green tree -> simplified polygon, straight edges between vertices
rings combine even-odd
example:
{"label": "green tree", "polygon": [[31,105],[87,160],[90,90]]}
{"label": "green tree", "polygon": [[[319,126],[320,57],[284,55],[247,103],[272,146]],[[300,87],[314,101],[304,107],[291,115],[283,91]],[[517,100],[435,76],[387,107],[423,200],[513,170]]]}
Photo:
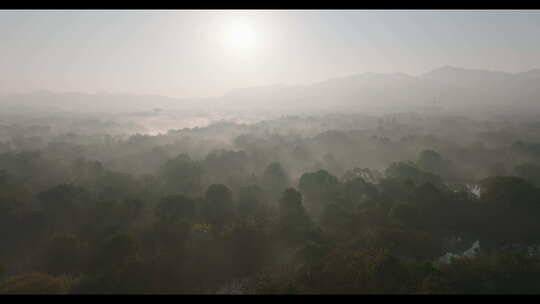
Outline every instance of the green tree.
{"label": "green tree", "polygon": [[201,166],[198,162],[194,161],[186,154],[180,154],[175,158],[167,161],[159,170],[159,175],[163,180],[166,193],[176,194],[180,193],[184,195],[198,193],[201,188],[202,170]]}
{"label": "green tree", "polygon": [[299,189],[305,197],[310,211],[317,217],[321,215],[325,207],[336,199],[339,194],[341,185],[336,177],[323,170],[316,171],[318,172],[304,173],[299,180]]}
{"label": "green tree", "polygon": [[208,187],[205,195],[205,199],[202,211],[202,215],[206,222],[212,225],[214,231],[218,231],[233,220],[235,213],[234,206],[232,198],[232,194],[228,187],[222,184],[213,184]]}
{"label": "green tree", "polygon": [[171,223],[181,219],[191,221],[195,214],[195,202],[183,195],[169,195],[161,199],[155,209],[155,213],[158,219],[163,222]]}
{"label": "green tree", "polygon": [[64,294],[68,292],[69,286],[69,280],[65,277],[55,276],[44,273],[34,272],[24,273],[15,275],[10,277],[0,285],[0,293],[7,294]]}
{"label": "green tree", "polygon": [[287,239],[296,240],[301,240],[305,238],[311,228],[311,222],[305,211],[305,210],[302,204],[302,194],[293,188],[288,188],[283,193],[279,203],[279,222],[281,235]]}
{"label": "green tree", "polygon": [[264,171],[262,181],[263,186],[267,191],[270,195],[271,198],[277,200],[283,191],[290,185],[290,181],[288,175],[279,162],[274,162],[269,164]]}

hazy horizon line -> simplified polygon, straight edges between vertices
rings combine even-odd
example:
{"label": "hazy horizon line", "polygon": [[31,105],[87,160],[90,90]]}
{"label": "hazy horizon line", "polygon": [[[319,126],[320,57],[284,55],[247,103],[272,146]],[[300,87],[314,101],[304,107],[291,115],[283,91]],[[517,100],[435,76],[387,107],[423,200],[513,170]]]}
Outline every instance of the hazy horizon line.
{"label": "hazy horizon line", "polygon": [[540,67],[530,68],[523,71],[517,72],[480,68],[475,68],[452,65],[443,65],[418,74],[403,72],[380,72],[370,71],[344,74],[345,75],[326,78],[323,80],[314,81],[302,83],[274,83],[263,85],[239,87],[235,87],[220,95],[216,96],[177,96],[155,93],[120,92],[118,91],[115,92],[102,90],[90,91],[62,91],[47,89],[36,89],[27,91],[11,92],[0,92],[0,96],[4,97],[12,95],[24,95],[42,93],[64,95],[72,94],[87,95],[128,95],[152,97],[156,97],[185,100],[194,99],[215,99],[225,97],[233,92],[238,90],[251,89],[274,87],[284,87],[307,86],[313,85],[333,80],[348,78],[356,76],[369,74],[388,75],[403,75],[411,77],[419,77],[443,69],[451,69],[473,71],[481,72],[502,73],[514,75],[526,73],[537,70],[540,70]]}

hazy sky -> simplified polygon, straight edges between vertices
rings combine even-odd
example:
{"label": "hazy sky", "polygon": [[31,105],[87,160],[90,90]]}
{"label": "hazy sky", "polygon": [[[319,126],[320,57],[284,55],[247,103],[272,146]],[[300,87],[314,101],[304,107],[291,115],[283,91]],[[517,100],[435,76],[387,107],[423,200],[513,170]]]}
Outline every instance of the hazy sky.
{"label": "hazy sky", "polygon": [[0,92],[22,92],[34,90],[156,94],[179,97],[218,96],[233,88],[277,84],[303,84],[356,73],[370,72],[419,74],[444,65],[518,72],[540,67],[540,11],[527,10],[521,11],[411,11],[341,11],[337,10],[319,11],[207,11],[119,11],[8,11],[0,11],[0,67],[1,73]]}

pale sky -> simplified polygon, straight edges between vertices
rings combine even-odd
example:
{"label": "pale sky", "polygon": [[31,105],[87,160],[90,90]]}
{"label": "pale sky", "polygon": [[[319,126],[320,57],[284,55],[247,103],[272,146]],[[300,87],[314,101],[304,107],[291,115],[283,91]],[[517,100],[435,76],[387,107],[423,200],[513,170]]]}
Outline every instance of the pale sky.
{"label": "pale sky", "polygon": [[280,84],[304,84],[357,73],[370,72],[390,73],[399,72],[415,75],[446,65],[513,72],[520,72],[540,67],[540,11],[528,10],[518,11],[496,10],[486,11],[402,10],[392,11],[360,10],[294,11],[288,10],[266,11],[249,10],[235,11],[187,10],[143,11],[118,10],[104,11],[0,10],[0,93],[26,92],[36,90],[63,92],[157,94],[176,97],[202,97],[219,96],[234,88]]}

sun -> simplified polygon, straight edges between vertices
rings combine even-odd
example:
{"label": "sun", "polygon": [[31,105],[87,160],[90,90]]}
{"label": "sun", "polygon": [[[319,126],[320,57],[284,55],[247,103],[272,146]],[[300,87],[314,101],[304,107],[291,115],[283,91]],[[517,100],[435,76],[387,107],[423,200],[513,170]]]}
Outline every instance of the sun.
{"label": "sun", "polygon": [[236,22],[228,26],[226,30],[225,37],[225,41],[229,48],[242,51],[253,49],[256,45],[257,41],[257,37],[256,33],[251,25],[247,23],[243,22]]}

